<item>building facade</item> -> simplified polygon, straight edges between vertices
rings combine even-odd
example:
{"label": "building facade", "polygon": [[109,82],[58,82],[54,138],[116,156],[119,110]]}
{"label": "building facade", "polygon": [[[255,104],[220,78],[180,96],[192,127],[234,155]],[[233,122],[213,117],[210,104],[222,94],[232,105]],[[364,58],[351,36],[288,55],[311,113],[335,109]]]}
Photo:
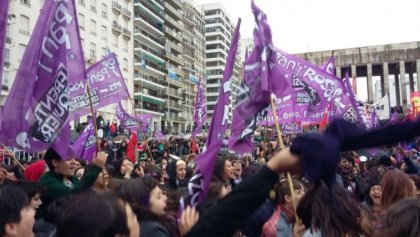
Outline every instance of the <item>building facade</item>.
{"label": "building facade", "polygon": [[[130,94],[133,94],[133,84],[132,80],[133,68],[133,60],[132,53],[133,49],[132,22],[132,0],[109,1],[105,0],[76,0],[81,40],[85,58],[86,68],[98,61],[103,57],[108,54],[108,49],[117,55],[120,64],[120,68],[123,75]],[[18,0],[10,2],[7,40],[5,58],[5,67],[1,100],[2,105],[4,103],[15,77],[31,34],[37,21],[40,10],[45,0]],[[116,120],[115,111],[115,107],[111,105],[106,107],[99,109],[98,114],[103,116],[105,120]],[[129,112],[132,108],[131,103],[126,103],[126,107]],[[84,117],[80,121],[85,122]]]}
{"label": "building facade", "polygon": [[[219,93],[219,88],[221,80],[222,80],[229,48],[234,30],[235,26],[225,8],[219,3],[203,4],[205,19],[206,54],[206,73],[208,78],[206,87],[207,107],[208,116],[210,121],[213,114]],[[237,93],[239,84],[239,73],[241,69],[241,46],[238,44],[237,56],[235,62],[232,78],[233,79],[232,86],[231,103],[230,108],[229,118],[230,122],[232,118],[232,111]]]}
{"label": "building facade", "polygon": [[[420,90],[420,42],[409,42],[403,43],[354,48],[304,53],[298,55],[318,65],[322,64],[332,56],[336,56],[336,73],[338,77],[343,78],[347,70],[352,77],[356,77],[356,80],[366,80],[367,94],[367,102],[374,102],[375,98],[379,98],[387,94],[390,95],[391,106],[407,106],[410,102],[410,92]],[[374,87],[374,77],[379,82],[380,86]],[[374,91],[376,91],[376,97]]]}

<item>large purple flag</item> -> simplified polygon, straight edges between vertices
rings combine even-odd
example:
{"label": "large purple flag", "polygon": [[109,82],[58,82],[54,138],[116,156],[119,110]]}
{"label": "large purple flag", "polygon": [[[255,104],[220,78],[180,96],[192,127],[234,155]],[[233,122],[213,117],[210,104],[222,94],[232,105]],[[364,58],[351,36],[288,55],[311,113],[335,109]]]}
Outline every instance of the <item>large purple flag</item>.
{"label": "large purple flag", "polygon": [[0,1],[0,95],[1,93],[2,81],[4,62],[4,58],[5,46],[7,34],[7,30],[8,12],[9,0],[4,0]]}
{"label": "large purple flag", "polygon": [[123,128],[128,129],[131,131],[137,131],[139,128],[143,134],[146,132],[148,127],[152,120],[153,116],[150,114],[145,114],[137,116],[133,116],[127,113],[123,108],[123,107],[120,100],[119,102],[116,106],[116,111],[117,117],[120,121],[121,124]]}
{"label": "large purple flag", "polygon": [[[93,107],[94,111],[101,107],[127,99],[130,97],[117,61],[116,56],[112,53],[87,69],[88,81],[92,99]],[[86,80],[80,79],[74,83],[70,84],[70,92],[69,111],[70,109],[72,119],[91,113],[88,94],[86,90]]]}
{"label": "large purple flag", "polygon": [[86,76],[84,60],[80,37],[75,4],[74,0],[45,1],[23,57],[13,85],[3,109],[6,113],[2,113],[2,130],[0,136],[1,141],[6,145],[30,152],[38,152],[53,146],[63,158],[68,158],[74,154],[70,146],[69,107],[68,108],[70,84],[78,80],[84,80]]}
{"label": "large purple flag", "polygon": [[201,77],[200,79],[197,88],[197,93],[195,103],[194,123],[194,127],[192,133],[192,137],[195,138],[195,137],[201,130],[202,126],[206,123],[207,119],[207,108],[203,83]]}
{"label": "large purple flag", "polygon": [[378,117],[376,111],[374,110],[371,114],[371,127],[375,129],[376,128],[378,128],[379,124]]}
{"label": "large purple flag", "polygon": [[89,163],[92,161],[94,153],[95,153],[97,149],[95,131],[93,122],[93,118],[88,121],[88,124],[75,142],[74,147],[76,155],[76,158],[81,159],[87,160]]}
{"label": "large purple flag", "polygon": [[232,37],[222,81],[219,88],[219,95],[212,118],[206,145],[206,150],[197,157],[196,162],[197,166],[193,176],[190,180],[188,186],[188,195],[180,200],[180,208],[181,210],[188,206],[195,206],[206,198],[210,181],[212,176],[218,153],[223,143],[224,135],[227,130],[230,99],[233,67],[234,65],[238,46],[238,42],[240,37],[239,32],[241,21],[241,19],[239,19]]}

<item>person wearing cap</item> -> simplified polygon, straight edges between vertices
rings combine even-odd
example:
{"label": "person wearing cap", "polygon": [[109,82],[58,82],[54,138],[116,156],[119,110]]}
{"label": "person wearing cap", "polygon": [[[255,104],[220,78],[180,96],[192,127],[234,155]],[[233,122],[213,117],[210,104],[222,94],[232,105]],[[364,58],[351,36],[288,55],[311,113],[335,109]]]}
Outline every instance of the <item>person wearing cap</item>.
{"label": "person wearing cap", "polygon": [[53,148],[49,148],[45,154],[44,159],[49,168],[48,172],[40,177],[39,184],[44,187],[45,191],[42,196],[42,204],[37,211],[36,215],[37,219],[44,216],[48,207],[53,201],[62,197],[88,189],[94,184],[99,174],[105,165],[107,158],[107,154],[103,152],[98,153],[95,159],[93,160],[91,168],[87,171],[81,180],[79,181],[75,175],[75,158],[63,159]]}

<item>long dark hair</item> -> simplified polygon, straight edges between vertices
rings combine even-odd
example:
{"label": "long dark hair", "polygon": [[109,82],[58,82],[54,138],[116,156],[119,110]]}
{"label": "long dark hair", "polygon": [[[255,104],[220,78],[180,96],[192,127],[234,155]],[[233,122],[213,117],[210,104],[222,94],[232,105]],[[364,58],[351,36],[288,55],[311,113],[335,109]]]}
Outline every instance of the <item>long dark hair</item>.
{"label": "long dark hair", "polygon": [[395,202],[389,209],[386,214],[383,231],[376,236],[380,237],[384,236],[391,237],[398,237],[402,236],[407,237],[416,237],[420,236],[420,199],[416,198],[408,198]]}
{"label": "long dark hair", "polygon": [[336,183],[331,184],[329,188],[324,182],[322,182],[315,187],[311,187],[302,199],[301,199],[297,208],[297,214],[307,228],[315,229],[321,232],[323,236],[343,236],[346,234],[353,237],[359,236],[362,231],[357,219],[360,217],[360,211],[354,200],[349,196],[345,190]]}
{"label": "long dark hair", "polygon": [[150,194],[152,190],[159,186],[158,181],[148,176],[144,176],[146,177],[137,178],[123,181],[119,186],[114,189],[114,193],[119,197],[125,201],[130,204],[139,221],[148,220],[154,221],[158,222],[164,226],[168,229],[170,228],[168,221],[162,216],[157,215],[150,210]]}

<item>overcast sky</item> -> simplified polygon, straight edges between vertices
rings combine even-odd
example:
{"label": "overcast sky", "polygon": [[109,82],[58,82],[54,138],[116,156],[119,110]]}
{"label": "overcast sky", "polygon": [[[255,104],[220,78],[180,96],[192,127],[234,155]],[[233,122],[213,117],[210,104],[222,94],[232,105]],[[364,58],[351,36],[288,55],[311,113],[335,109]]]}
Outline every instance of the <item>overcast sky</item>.
{"label": "overcast sky", "polygon": [[[298,53],[310,51],[316,51],[395,43],[414,41],[420,41],[420,0],[293,0],[255,0],[256,4],[266,13],[273,33],[273,40],[276,47],[290,53]],[[231,16],[233,22],[236,22],[238,17],[242,17],[241,32],[241,38],[252,37],[252,30],[254,26],[253,17],[250,6],[250,0],[195,0],[198,4],[218,2],[222,3]]]}

